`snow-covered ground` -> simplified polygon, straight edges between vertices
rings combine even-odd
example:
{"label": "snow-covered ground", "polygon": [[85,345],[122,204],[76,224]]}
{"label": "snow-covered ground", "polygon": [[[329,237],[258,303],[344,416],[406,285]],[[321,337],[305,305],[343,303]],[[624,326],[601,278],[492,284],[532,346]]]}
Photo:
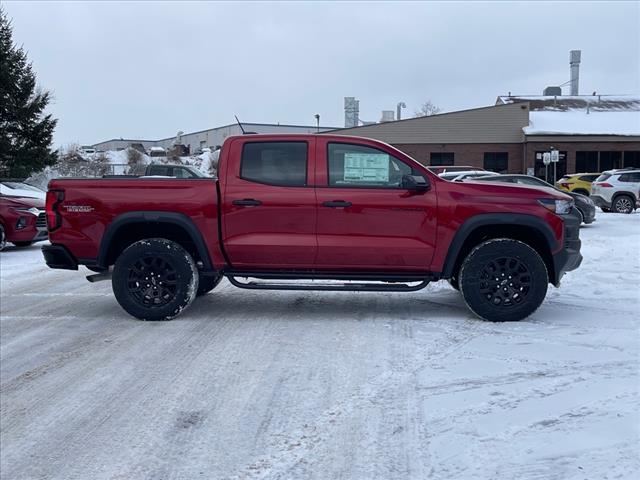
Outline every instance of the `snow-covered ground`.
{"label": "snow-covered ground", "polygon": [[129,318],[117,305],[108,282],[89,284],[80,273],[46,269],[37,246],[22,250],[11,248],[0,254],[1,321],[0,338],[1,427],[0,476],[4,479],[220,479],[225,478],[304,479],[635,479],[640,471],[639,355],[640,347],[640,215],[599,214],[595,224],[582,228],[584,262],[580,269],[565,276],[561,289],[551,287],[544,305],[528,320],[518,323],[496,324],[479,321],[469,313],[458,293],[442,281],[416,293],[344,293],[248,292],[223,284],[172,322],[146,323]]}

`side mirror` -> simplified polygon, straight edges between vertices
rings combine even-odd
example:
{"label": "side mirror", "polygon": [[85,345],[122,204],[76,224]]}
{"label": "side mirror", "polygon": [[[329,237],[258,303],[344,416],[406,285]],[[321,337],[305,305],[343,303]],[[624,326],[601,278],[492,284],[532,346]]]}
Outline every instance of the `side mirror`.
{"label": "side mirror", "polygon": [[402,187],[407,189],[407,190],[424,192],[430,190],[430,185],[427,179],[420,175],[404,175],[402,178]]}

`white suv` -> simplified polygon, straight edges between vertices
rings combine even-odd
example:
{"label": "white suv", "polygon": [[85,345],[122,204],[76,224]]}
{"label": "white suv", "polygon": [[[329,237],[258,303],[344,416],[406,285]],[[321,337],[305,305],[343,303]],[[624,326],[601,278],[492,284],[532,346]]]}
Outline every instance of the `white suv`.
{"label": "white suv", "polygon": [[590,197],[604,212],[627,213],[632,213],[636,208],[640,208],[640,169],[636,168],[626,168],[603,172],[592,184],[591,193]]}

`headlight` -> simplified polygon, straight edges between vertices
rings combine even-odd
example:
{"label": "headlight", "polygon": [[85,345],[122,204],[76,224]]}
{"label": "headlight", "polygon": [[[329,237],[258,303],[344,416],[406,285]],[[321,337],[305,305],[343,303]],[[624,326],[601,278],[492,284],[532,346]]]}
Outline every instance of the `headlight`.
{"label": "headlight", "polygon": [[553,212],[560,215],[567,214],[570,212],[574,205],[574,201],[572,200],[539,199],[538,202],[543,206]]}
{"label": "headlight", "polygon": [[14,208],[15,211],[23,213],[29,213],[33,215],[38,216],[40,212],[40,210],[39,209],[35,207],[30,207],[32,208]]}

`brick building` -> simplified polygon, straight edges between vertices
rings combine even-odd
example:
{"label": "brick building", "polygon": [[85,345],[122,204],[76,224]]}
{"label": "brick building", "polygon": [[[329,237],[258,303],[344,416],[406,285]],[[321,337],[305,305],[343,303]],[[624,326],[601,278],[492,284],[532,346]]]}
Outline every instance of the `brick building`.
{"label": "brick building", "polygon": [[568,172],[593,172],[628,166],[640,166],[640,98],[616,96],[538,96],[522,97],[506,96],[497,98],[496,105],[423,117],[337,130],[331,133],[375,138],[392,144],[425,165],[469,165],[507,173],[533,173],[541,178],[546,174],[541,155],[552,148],[560,151],[560,161],[557,165],[557,178]]}

